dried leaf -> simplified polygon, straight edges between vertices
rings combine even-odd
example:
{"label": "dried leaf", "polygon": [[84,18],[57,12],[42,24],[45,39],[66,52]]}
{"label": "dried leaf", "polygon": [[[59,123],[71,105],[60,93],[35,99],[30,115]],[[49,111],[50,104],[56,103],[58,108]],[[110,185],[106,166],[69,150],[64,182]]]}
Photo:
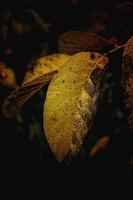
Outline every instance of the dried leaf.
{"label": "dried leaf", "polygon": [[79,96],[81,92],[84,82],[91,72],[95,65],[99,60],[101,58],[101,54],[97,53],[83,52],[75,55],[70,58],[59,70],[58,74],[56,74],[52,80],[48,89],[47,95],[44,107],[44,130],[49,144],[53,152],[58,160],[60,161],[71,151],[73,127],[73,122],[74,118],[77,108]]}
{"label": "dried leaf", "polygon": [[114,48],[114,46],[112,43],[105,39],[93,33],[80,31],[69,31],[71,32],[67,32],[61,35],[58,41],[58,49],[59,53],[65,53],[71,55],[73,55],[79,52],[88,51],[106,52],[108,50]]}
{"label": "dried leaf", "polygon": [[93,122],[95,116],[98,108],[100,95],[101,93],[101,81],[103,77],[105,70],[105,66],[106,66],[108,62],[108,58],[104,56],[102,56],[92,71],[89,75],[87,79],[84,83],[79,96],[78,102],[77,109],[74,116],[73,125],[72,139],[71,150],[71,154],[74,155],[79,151],[81,147],[85,137],[89,132],[91,129]]}
{"label": "dried leaf", "polygon": [[3,112],[5,116],[5,117],[10,118],[8,117],[13,117],[18,111],[26,101],[38,91],[46,84],[51,80],[53,76],[56,72],[57,71],[53,71],[53,72],[40,76],[32,81],[27,83],[26,84],[16,88],[9,96],[5,101],[3,105]]}
{"label": "dried leaf", "polygon": [[53,76],[58,70],[67,60],[70,56],[62,54],[54,54],[40,59],[36,62],[32,71],[27,72],[27,73],[23,82],[22,86],[21,86],[15,89],[5,101],[3,105],[3,111],[5,116],[7,117],[11,117],[16,114],[16,113],[28,99],[32,96],[38,91],[45,85],[49,82],[50,82],[53,77]]}
{"label": "dried leaf", "polygon": [[125,106],[127,110],[128,114],[128,120],[130,129],[133,131],[133,35],[128,41],[123,54],[123,60],[122,64],[123,72],[122,70],[123,79],[122,83],[124,91],[125,99]]}

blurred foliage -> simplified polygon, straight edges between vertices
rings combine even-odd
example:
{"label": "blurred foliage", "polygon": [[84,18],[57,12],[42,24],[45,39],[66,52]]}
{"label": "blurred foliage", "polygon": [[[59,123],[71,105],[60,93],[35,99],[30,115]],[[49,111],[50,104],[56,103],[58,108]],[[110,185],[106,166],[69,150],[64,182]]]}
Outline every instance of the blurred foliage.
{"label": "blurred foliage", "polygon": [[[104,95],[100,110],[96,118],[96,125],[93,129],[93,133],[87,138],[86,143],[80,153],[79,157],[75,158],[71,165],[66,166],[62,165],[58,165],[50,150],[43,133],[42,122],[42,108],[47,88],[46,86],[30,100],[13,119],[9,120],[5,119],[0,109],[1,127],[1,140],[4,144],[3,151],[2,166],[5,172],[4,176],[6,192],[3,196],[6,198],[7,191],[10,191],[10,198],[19,199],[40,199],[52,199],[56,197],[59,199],[73,197],[73,200],[82,194],[82,199],[86,199],[86,195],[92,199],[109,199],[120,198],[131,199],[133,186],[132,179],[133,181],[132,143],[133,139],[128,128],[122,101],[122,94],[119,82],[121,75],[119,67],[119,53],[112,58],[111,70],[106,75],[104,85]],[[126,0],[95,0],[91,1],[85,0],[37,0],[4,0],[1,5],[0,12],[0,63],[4,63],[7,68],[11,68],[14,72],[19,86],[22,82],[27,70],[31,69],[34,62],[37,58],[57,52],[57,41],[60,35],[65,32],[79,30],[93,32],[108,39],[116,45],[124,44],[133,33],[133,25],[130,23],[133,18],[133,13],[132,0],[128,0],[127,4],[120,6]],[[105,135],[112,135],[110,143],[105,150],[100,152],[93,159],[88,159],[88,144],[92,143],[91,149],[99,136],[98,129],[102,130],[100,134],[104,139]],[[1,84],[0,85],[0,93],[1,91],[0,106],[11,91],[11,89]],[[2,71],[0,71],[0,77],[5,78]]]}

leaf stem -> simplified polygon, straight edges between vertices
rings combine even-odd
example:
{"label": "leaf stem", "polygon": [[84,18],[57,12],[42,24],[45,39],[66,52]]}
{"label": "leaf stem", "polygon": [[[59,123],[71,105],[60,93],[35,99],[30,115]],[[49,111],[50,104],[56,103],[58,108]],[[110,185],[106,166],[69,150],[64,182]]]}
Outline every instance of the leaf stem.
{"label": "leaf stem", "polygon": [[103,54],[104,55],[112,54],[113,53],[122,48],[126,47],[126,44],[124,44],[119,46],[118,46],[112,50],[109,51]]}

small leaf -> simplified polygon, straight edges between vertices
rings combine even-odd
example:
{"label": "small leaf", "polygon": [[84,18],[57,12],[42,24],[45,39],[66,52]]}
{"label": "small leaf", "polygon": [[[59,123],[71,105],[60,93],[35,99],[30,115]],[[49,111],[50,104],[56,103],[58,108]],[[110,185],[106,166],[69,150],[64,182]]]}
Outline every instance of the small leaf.
{"label": "small leaf", "polygon": [[105,39],[95,34],[90,32],[76,31],[69,31],[71,32],[67,32],[61,35],[58,41],[58,49],[59,53],[63,53],[71,55],[73,55],[79,52],[88,51],[106,52],[108,50],[114,48],[114,46],[112,43]]}

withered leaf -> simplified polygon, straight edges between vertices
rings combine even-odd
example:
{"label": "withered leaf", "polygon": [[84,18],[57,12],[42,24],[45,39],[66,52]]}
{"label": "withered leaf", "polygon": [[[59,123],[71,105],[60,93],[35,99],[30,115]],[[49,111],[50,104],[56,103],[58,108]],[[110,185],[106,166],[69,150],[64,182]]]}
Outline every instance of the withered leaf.
{"label": "withered leaf", "polygon": [[10,118],[8,117],[13,117],[18,111],[26,101],[38,91],[46,84],[51,80],[53,76],[56,72],[55,70],[54,72],[53,72],[40,76],[32,81],[29,82],[24,85],[21,86],[16,88],[9,96],[5,101],[3,105],[3,112],[5,116],[5,117]]}
{"label": "withered leaf", "polygon": [[90,32],[78,31],[70,31],[63,34],[59,37],[58,44],[58,49],[59,53],[63,53],[71,55],[73,55],[79,52],[94,51],[98,52],[102,52],[102,53],[107,51],[115,47],[114,46],[112,43],[105,39],[95,34]]}
{"label": "withered leaf", "polygon": [[77,107],[77,109],[74,116],[73,123],[72,141],[71,146],[71,154],[73,155],[77,153],[80,149],[84,140],[85,136],[88,134],[91,129],[93,122],[95,116],[98,108],[99,100],[101,92],[101,81],[103,77],[105,70],[105,66],[106,66],[108,62],[108,58],[104,56],[102,56],[98,62],[92,70],[91,74],[89,74],[89,75],[84,83],[79,96]]}
{"label": "withered leaf", "polygon": [[[53,78],[49,86],[44,107],[44,130],[49,144],[53,152],[58,160],[62,161],[65,156],[71,151],[72,142],[73,124],[80,94],[85,80],[89,76],[96,64],[98,62],[102,55],[98,53],[85,52],[81,52],[73,56],[60,68],[58,73]],[[88,93],[87,100],[91,98]]]}

